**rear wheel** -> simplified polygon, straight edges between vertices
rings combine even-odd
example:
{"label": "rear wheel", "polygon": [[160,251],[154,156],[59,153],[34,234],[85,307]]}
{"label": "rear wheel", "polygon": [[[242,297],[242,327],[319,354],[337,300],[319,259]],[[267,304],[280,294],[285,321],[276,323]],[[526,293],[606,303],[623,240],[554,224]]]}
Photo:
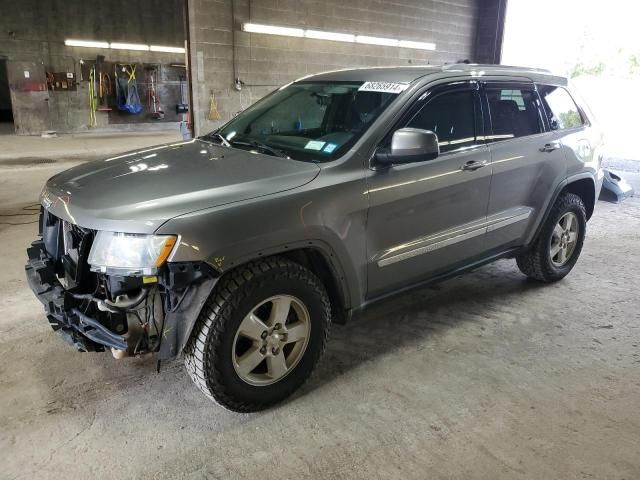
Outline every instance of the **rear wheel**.
{"label": "rear wheel", "polygon": [[193,381],[210,398],[230,410],[247,412],[263,409],[286,398],[306,381],[323,352],[330,327],[330,309],[328,296],[320,280],[311,272],[297,263],[278,257],[248,264],[231,273],[221,280],[204,307],[185,350],[185,365]]}
{"label": "rear wheel", "polygon": [[552,282],[560,280],[569,273],[577,261],[582,249],[586,231],[586,215],[584,203],[578,195],[567,193],[560,196],[553,207],[535,242],[528,251],[516,257],[518,268],[529,277],[544,282]]}

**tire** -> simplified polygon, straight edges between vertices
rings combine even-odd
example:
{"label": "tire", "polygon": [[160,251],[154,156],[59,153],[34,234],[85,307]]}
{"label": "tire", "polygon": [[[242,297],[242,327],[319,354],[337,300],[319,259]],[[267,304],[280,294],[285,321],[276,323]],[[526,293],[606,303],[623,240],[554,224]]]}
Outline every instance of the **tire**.
{"label": "tire", "polygon": [[[517,264],[521,272],[530,278],[546,283],[554,282],[563,278],[571,271],[578,259],[583,246],[586,230],[586,211],[583,201],[579,196],[569,193],[564,193],[557,199],[536,240],[528,250],[516,257]],[[577,222],[577,230],[575,234],[575,242],[570,251],[565,251],[565,259],[553,253],[564,244],[558,241],[561,237],[556,232],[557,225],[562,230],[562,221],[566,225],[567,219]],[[563,242],[568,247],[572,245],[569,239],[574,237],[566,229],[567,239]]]}
{"label": "tire", "polygon": [[[185,349],[185,366],[191,378],[207,397],[229,410],[240,412],[248,412],[261,410],[281,401],[298,389],[309,377],[324,351],[331,323],[330,302],[324,286],[313,273],[300,265],[278,256],[246,264],[224,276],[214,290],[202,310]],[[265,359],[249,372],[247,365],[252,365],[258,353]],[[266,324],[268,336],[258,335]],[[305,340],[292,341],[298,336],[305,337]],[[280,323],[274,323],[278,318],[287,318]],[[288,300],[290,304],[285,315],[284,311]]]}

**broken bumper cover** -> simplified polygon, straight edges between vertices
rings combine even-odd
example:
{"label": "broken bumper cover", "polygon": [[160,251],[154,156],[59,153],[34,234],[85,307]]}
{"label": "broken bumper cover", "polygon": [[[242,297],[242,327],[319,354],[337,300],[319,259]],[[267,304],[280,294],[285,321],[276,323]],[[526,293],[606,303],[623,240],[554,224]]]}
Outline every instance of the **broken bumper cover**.
{"label": "broken bumper cover", "polygon": [[634,196],[634,190],[630,184],[623,178],[607,169],[603,169],[603,179],[602,188],[599,194],[599,199],[613,203],[619,203],[628,198]]}
{"label": "broken bumper cover", "polygon": [[25,271],[30,288],[44,306],[47,318],[53,330],[59,332],[67,342],[83,351],[102,351],[106,347],[122,350],[126,350],[128,346],[126,339],[122,336],[114,333],[95,319],[85,315],[76,308],[77,302],[62,285],[56,276],[54,262],[46,252],[43,241],[36,241],[27,249],[28,259]]}
{"label": "broken bumper cover", "polygon": [[[43,241],[32,242],[31,247],[27,249],[28,259],[25,271],[31,289],[44,306],[46,315],[53,330],[61,334],[66,341],[82,351],[103,351],[105,347],[120,350],[132,350],[125,337],[115,333],[103,325],[96,319],[86,315],[78,309],[78,301],[69,290],[65,289],[58,279],[55,270],[55,261],[47,254]],[[163,284],[166,289],[181,298],[177,305],[165,312],[160,343],[158,350],[159,359],[169,359],[178,356],[186,345],[196,321],[206,301],[218,280],[215,276],[204,274],[194,274],[194,269],[181,265],[168,268],[167,282]]]}

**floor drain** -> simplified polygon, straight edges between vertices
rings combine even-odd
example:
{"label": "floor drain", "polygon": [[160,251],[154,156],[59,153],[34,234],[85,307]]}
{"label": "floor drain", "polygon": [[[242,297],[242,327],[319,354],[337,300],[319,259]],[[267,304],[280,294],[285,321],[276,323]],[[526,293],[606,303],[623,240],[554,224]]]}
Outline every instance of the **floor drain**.
{"label": "floor drain", "polygon": [[48,158],[32,157],[25,157],[23,158],[10,159],[4,160],[0,160],[0,166],[19,166],[49,164],[57,163],[55,159]]}

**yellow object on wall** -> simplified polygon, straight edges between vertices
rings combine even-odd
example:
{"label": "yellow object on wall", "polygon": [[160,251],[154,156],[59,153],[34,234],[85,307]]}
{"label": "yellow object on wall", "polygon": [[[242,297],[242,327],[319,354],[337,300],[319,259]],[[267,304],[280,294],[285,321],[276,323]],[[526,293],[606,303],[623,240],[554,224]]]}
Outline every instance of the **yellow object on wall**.
{"label": "yellow object on wall", "polygon": [[209,108],[208,119],[211,121],[216,121],[221,120],[221,116],[218,110],[217,105],[214,94],[212,93],[211,92],[210,99],[210,104]]}

